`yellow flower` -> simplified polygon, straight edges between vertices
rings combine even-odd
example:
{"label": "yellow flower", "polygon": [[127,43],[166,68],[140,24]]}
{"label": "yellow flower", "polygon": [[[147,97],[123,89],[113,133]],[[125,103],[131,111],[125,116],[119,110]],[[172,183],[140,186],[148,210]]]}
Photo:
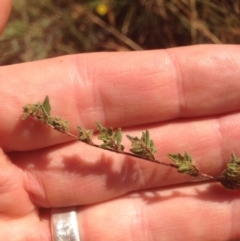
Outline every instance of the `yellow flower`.
{"label": "yellow flower", "polygon": [[108,12],[108,8],[107,5],[106,5],[102,3],[98,4],[98,6],[96,7],[96,11],[99,15],[103,16]]}

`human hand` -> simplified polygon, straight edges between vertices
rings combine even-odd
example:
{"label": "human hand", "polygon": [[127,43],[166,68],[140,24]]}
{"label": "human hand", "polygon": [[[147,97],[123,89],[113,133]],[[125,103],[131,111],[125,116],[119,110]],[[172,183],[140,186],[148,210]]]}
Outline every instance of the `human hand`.
{"label": "human hand", "polygon": [[77,132],[75,126],[79,125],[92,129],[96,120],[107,126],[123,127],[123,131],[131,135],[138,135],[144,128],[149,130],[158,150],[156,156],[158,160],[169,162],[166,153],[183,152],[187,149],[191,154],[202,172],[217,176],[221,173],[229,159],[230,152],[234,151],[239,157],[238,148],[240,140],[238,128],[240,119],[239,110],[240,70],[239,46],[206,45],[154,51],[116,53],[99,53],[75,55],[4,67],[0,69],[1,86],[0,95],[2,106],[0,132],[0,224],[0,240],[35,241],[51,241],[50,210],[55,207],[78,206],[78,219],[81,241],[100,240],[240,240],[240,232],[238,226],[240,207],[239,192],[226,190],[218,184],[207,183],[186,185],[193,178],[177,173],[174,169],[94,148],[79,142],[72,142],[70,138],[47,127],[33,120],[21,121],[22,105],[43,100],[46,94],[50,96],[53,114],[69,120],[72,132]]}

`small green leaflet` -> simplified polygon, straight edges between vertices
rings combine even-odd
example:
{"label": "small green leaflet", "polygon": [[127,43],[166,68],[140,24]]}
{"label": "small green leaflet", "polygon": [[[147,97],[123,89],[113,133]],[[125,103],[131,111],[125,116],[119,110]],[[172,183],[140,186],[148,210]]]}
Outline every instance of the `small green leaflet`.
{"label": "small green leaflet", "polygon": [[156,148],[153,141],[150,139],[150,135],[148,130],[147,130],[144,132],[143,130],[141,138],[137,137],[134,137],[127,135],[127,137],[131,142],[132,146],[133,147],[129,150],[133,153],[137,155],[141,156],[150,160],[154,161],[154,153],[156,153]]}
{"label": "small green leaflet", "polygon": [[42,105],[44,111],[47,116],[51,115],[50,114],[51,108],[49,98],[50,97],[46,96]]}
{"label": "small green leaflet", "polygon": [[191,176],[195,176],[195,177],[199,176],[199,172],[197,168],[194,166],[192,158],[189,153],[185,151],[184,155],[179,154],[181,153],[175,154],[168,154],[168,156],[171,160],[175,162],[175,163],[178,167],[178,172],[187,174]]}
{"label": "small green leaflet", "polygon": [[80,126],[77,126],[77,127],[79,131],[78,139],[84,142],[89,144],[93,144],[92,139],[92,138],[94,131],[93,129],[85,129]]}
{"label": "small green leaflet", "polygon": [[100,134],[98,137],[98,139],[104,141],[102,142],[104,143],[99,146],[103,148],[108,148],[113,149],[120,152],[124,150],[124,146],[122,144],[121,146],[122,136],[121,128],[118,128],[116,132],[114,132],[113,128],[107,128],[103,126],[98,122],[96,122],[97,127],[100,133]]}
{"label": "small green leaflet", "polygon": [[229,189],[236,189],[240,190],[240,158],[238,158],[232,151],[231,160],[227,165],[227,167],[224,171],[221,178],[221,182],[223,186]]}

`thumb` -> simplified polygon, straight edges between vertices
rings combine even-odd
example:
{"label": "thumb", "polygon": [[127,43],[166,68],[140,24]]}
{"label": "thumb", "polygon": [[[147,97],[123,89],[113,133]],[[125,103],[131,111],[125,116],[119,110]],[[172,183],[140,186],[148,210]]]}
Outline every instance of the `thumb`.
{"label": "thumb", "polygon": [[12,2],[12,0],[6,0],[2,1],[0,0],[0,33],[1,35],[7,22],[8,18],[10,14]]}

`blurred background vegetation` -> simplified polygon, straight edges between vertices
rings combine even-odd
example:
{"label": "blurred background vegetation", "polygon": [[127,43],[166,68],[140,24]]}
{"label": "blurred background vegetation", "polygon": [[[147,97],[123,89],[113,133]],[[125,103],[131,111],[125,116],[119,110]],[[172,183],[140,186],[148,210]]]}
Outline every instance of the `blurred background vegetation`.
{"label": "blurred background vegetation", "polygon": [[240,0],[67,0],[40,0],[13,0],[13,7],[9,22],[3,34],[0,38],[0,48],[1,54],[0,65],[4,65],[36,60],[69,54],[98,51],[127,51],[148,49],[167,48],[171,47],[206,43],[219,44],[217,43],[240,44]]}

